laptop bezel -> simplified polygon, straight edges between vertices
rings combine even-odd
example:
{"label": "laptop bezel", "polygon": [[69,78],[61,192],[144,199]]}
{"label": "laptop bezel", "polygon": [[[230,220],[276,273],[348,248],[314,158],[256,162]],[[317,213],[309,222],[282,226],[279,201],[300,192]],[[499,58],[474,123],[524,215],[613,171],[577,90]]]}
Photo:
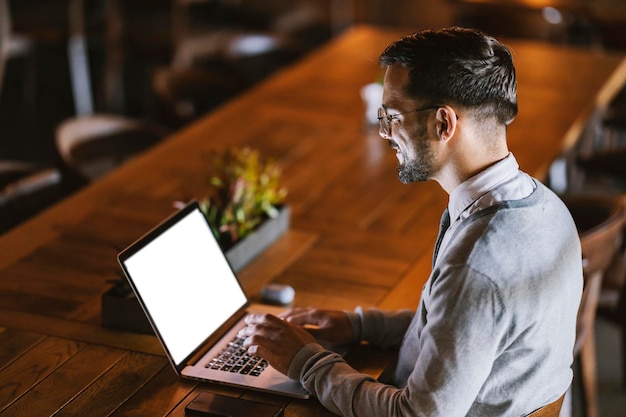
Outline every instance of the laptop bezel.
{"label": "laptop bezel", "polygon": [[[216,330],[211,334],[191,352],[178,364],[174,360],[172,355],[167,346],[141,296],[126,266],[127,260],[178,222],[196,210],[200,211],[200,204],[195,200],[191,200],[182,208],[173,213],[132,243],[117,255],[118,262],[132,290],[147,318],[169,361],[175,370],[177,374],[182,376],[182,369],[193,364],[200,358],[232,328],[241,318],[247,314],[247,310],[250,305],[250,301],[248,295],[237,278],[237,283],[245,296],[246,302],[226,321]],[[228,265],[234,275],[236,275],[231,265],[226,256],[225,257]],[[204,215],[202,217],[209,227],[209,225]],[[216,238],[211,234],[214,240]]]}

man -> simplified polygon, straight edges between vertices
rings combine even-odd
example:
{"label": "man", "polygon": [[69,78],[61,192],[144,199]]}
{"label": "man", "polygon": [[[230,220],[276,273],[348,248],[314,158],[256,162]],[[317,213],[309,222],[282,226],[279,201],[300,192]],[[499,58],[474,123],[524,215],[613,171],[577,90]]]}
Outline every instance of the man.
{"label": "man", "polygon": [[[296,309],[279,318],[268,315],[252,316],[243,332],[250,352],[264,357],[279,370],[300,381],[327,409],[344,416],[523,416],[561,397],[571,384],[576,317],[582,288],[582,264],[578,234],[568,210],[550,190],[518,169],[517,162],[506,146],[506,129],[517,113],[515,72],[510,51],[494,39],[474,30],[456,28],[410,34],[387,47],[379,61],[386,69],[382,107],[379,111],[380,134],[397,153],[399,179],[405,183],[435,179],[450,196],[435,249],[432,273],[423,289],[417,312],[375,310],[348,312]],[[314,338],[334,343],[366,341],[383,346],[400,345],[399,358],[391,379],[386,385],[352,369],[340,357],[319,345]]]}

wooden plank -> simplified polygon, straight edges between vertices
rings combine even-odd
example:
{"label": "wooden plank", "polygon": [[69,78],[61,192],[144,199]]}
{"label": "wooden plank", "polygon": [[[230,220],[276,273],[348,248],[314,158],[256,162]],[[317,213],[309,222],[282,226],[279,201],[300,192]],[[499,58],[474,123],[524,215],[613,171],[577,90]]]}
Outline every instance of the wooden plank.
{"label": "wooden plank", "polygon": [[160,370],[156,376],[150,380],[142,387],[126,402],[113,412],[112,416],[119,417],[123,416],[134,417],[151,417],[157,415],[166,415],[193,392],[200,383],[196,381],[183,379],[176,375],[171,366],[166,366]]}
{"label": "wooden plank", "polygon": [[48,337],[32,347],[22,355],[0,371],[0,407],[0,411],[2,411],[44,379],[83,348],[85,344],[71,340],[52,337]]}
{"label": "wooden plank", "polygon": [[422,245],[411,238],[400,237],[389,234],[358,232],[344,230],[338,235],[332,235],[319,240],[308,252],[307,256],[298,260],[277,278],[278,281],[292,285],[297,289],[296,298],[296,305],[309,305],[313,302],[321,301],[324,305],[332,304],[339,308],[352,308],[356,305],[369,306],[376,305],[410,267],[414,260],[423,255]]}
{"label": "wooden plank", "polygon": [[[69,216],[66,208],[62,204],[52,206],[42,211],[41,215],[45,214],[49,220],[45,222],[35,221],[35,219],[31,219],[12,229],[0,236],[0,245],[3,255],[0,259],[0,270],[4,269],[8,266],[35,250],[39,247],[52,241],[59,236],[59,231],[65,227],[74,224],[79,221],[93,209],[93,206],[98,204],[98,199],[91,199],[83,200],[78,195],[74,195],[62,200],[64,204],[72,205],[71,216]],[[37,239],[32,238],[37,235]]]}
{"label": "wooden plank", "polygon": [[[370,251],[366,251],[362,253],[342,252],[327,248],[317,248],[310,251],[309,255],[295,266],[289,273],[298,275],[298,271],[309,276],[325,277],[324,281],[340,282],[362,286],[367,286],[388,288],[393,285],[397,277],[408,268],[408,260],[390,258],[377,253],[375,247]],[[375,243],[384,245],[387,241],[375,241]]]}
{"label": "wooden plank", "polygon": [[297,289],[293,307],[313,307],[338,310],[348,310],[352,311],[355,307],[360,306],[364,308],[376,306],[374,299],[376,295],[372,296],[370,300],[355,300],[350,292],[324,293],[317,293],[309,290]]}
{"label": "wooden plank", "polygon": [[410,270],[406,272],[400,281],[396,283],[384,297],[377,303],[377,307],[388,310],[409,308],[415,310],[418,306],[423,286],[429,277],[432,269],[432,257],[424,256],[412,266]]}
{"label": "wooden plank", "polygon": [[336,298],[342,298],[350,301],[350,304],[358,304],[373,305],[382,297],[386,290],[384,287],[365,285],[356,285],[348,282],[335,280],[333,281],[326,279],[322,276],[308,273],[296,273],[291,272],[281,275],[281,281],[293,286],[296,290],[298,299],[306,294],[327,297],[330,301]]}
{"label": "wooden plank", "polygon": [[65,404],[100,377],[110,367],[125,355],[124,351],[93,345],[88,345],[27,392],[2,413],[1,417],[18,416],[35,416],[52,415]]}
{"label": "wooden plank", "polygon": [[75,300],[66,300],[51,296],[44,296],[33,294],[5,290],[0,293],[0,309],[6,309],[16,311],[32,312],[36,314],[44,314],[52,316],[62,317],[70,313],[79,306],[79,302]]}
{"label": "wooden plank", "polygon": [[[208,152],[234,146],[251,146],[280,162],[293,216],[291,230],[239,275],[244,288],[254,298],[267,282],[291,283],[296,291],[295,306],[315,305],[326,308],[353,309],[356,305],[388,308],[415,307],[428,274],[439,220],[448,198],[435,182],[405,185],[397,180],[395,155],[377,135],[376,126],[364,126],[360,87],[379,78],[378,54],[404,31],[357,27],[251,90],[175,134],[141,156],[0,238],[0,399],[20,407],[6,410],[34,410],[35,392],[49,398],[41,403],[50,408],[72,391],[62,384],[58,398],[47,387],[65,379],[80,361],[69,354],[66,362],[39,365],[36,355],[40,346],[58,338],[75,340],[77,357],[88,354],[84,344],[154,355],[131,354],[90,383],[83,382],[61,413],[83,415],[184,415],[184,406],[199,389],[222,390],[210,384],[196,386],[178,380],[168,367],[156,337],[108,330],[99,326],[99,298],[119,272],[115,257],[118,252],[173,211],[172,203],[202,196],[207,187],[206,168]],[[508,131],[510,146],[524,170],[540,178],[545,167],[571,143],[592,110],[605,104],[625,82],[626,69],[625,57],[528,42],[511,41],[518,69],[520,114]],[[330,415],[316,401],[290,401],[286,416]],[[124,374],[121,368],[123,360],[136,370]]]}
{"label": "wooden plank", "polygon": [[126,354],[110,368],[99,378],[83,390],[74,398],[60,409],[55,415],[60,417],[65,416],[87,415],[91,417],[108,416],[121,405],[165,367],[169,365],[165,358],[139,353],[131,352]]}
{"label": "wooden plank", "polygon": [[5,368],[12,362],[22,355],[32,347],[41,342],[45,336],[36,333],[20,331],[19,330],[3,328],[0,334],[0,370]]}
{"label": "wooden plank", "polygon": [[[115,277],[117,272],[106,273],[106,271],[87,273],[76,270],[70,270],[66,267],[60,267],[49,261],[38,265],[48,265],[47,270],[42,272],[40,268],[34,267],[37,261],[33,257],[28,261],[13,265],[0,276],[0,291],[12,292],[18,294],[22,293],[45,297],[53,296],[60,300],[81,300],[93,296],[94,292],[100,292],[104,281],[103,277]],[[59,278],[63,273],[63,279]]]}
{"label": "wooden plank", "polygon": [[259,292],[262,286],[273,280],[298,259],[311,247],[318,238],[316,234],[291,229],[282,237],[253,261],[242,271],[237,275],[248,296],[258,299]]}
{"label": "wooden plank", "polygon": [[66,338],[89,343],[97,344],[155,355],[165,356],[163,350],[156,337],[152,335],[139,334],[108,329],[100,326],[50,317],[34,315],[26,313],[0,309],[0,325],[26,331]]}

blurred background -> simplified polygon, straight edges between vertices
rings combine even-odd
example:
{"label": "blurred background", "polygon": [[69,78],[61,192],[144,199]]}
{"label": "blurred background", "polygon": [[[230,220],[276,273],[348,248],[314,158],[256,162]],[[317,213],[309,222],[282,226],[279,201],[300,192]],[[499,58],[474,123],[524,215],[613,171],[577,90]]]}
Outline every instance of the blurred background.
{"label": "blurred background", "polygon": [[568,43],[590,48],[624,51],[626,47],[626,2],[622,0],[504,0],[262,0],[0,0],[0,43],[2,50],[0,68],[0,159],[15,159],[47,164],[56,164],[55,129],[66,119],[86,114],[109,113],[150,120],[169,128],[177,128],[233,97],[281,67],[292,62],[354,24],[365,23],[383,26],[407,27],[407,31],[457,24],[482,28],[493,34],[537,39],[548,42]]}
{"label": "blurred background", "polygon": [[[497,37],[513,37],[603,52],[626,54],[626,0],[0,0],[0,234],[101,176],[122,162],[233,98],[357,24],[407,28],[407,33],[415,30],[456,25],[479,28]],[[591,139],[580,141],[603,149],[610,158],[597,161],[580,159],[580,148],[574,156],[578,161],[557,161],[551,171],[550,186],[564,190],[572,187],[559,177],[578,178],[562,170],[585,163],[590,172],[600,173],[601,182],[586,182],[578,187],[606,187],[620,195],[626,188],[626,95],[623,91],[610,105],[595,116],[584,133]],[[598,356],[599,416],[626,417],[626,398],[622,374],[626,330],[622,331],[600,317],[596,323]],[[573,416],[585,415],[578,385],[574,385]],[[622,289],[625,270],[616,272]],[[608,177],[601,170],[612,166],[613,170]],[[626,328],[624,317],[616,319]]]}

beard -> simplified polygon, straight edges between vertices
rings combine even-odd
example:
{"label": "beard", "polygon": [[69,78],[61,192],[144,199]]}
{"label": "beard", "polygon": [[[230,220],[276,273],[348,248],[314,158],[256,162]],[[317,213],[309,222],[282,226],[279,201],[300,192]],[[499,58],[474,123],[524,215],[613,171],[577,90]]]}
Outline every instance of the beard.
{"label": "beard", "polygon": [[413,182],[421,182],[426,181],[432,178],[435,170],[433,162],[434,158],[433,152],[424,128],[423,132],[416,132],[416,139],[413,143],[414,147],[414,156],[410,157],[405,151],[402,155],[402,161],[398,165],[398,176],[400,181],[405,184]]}

